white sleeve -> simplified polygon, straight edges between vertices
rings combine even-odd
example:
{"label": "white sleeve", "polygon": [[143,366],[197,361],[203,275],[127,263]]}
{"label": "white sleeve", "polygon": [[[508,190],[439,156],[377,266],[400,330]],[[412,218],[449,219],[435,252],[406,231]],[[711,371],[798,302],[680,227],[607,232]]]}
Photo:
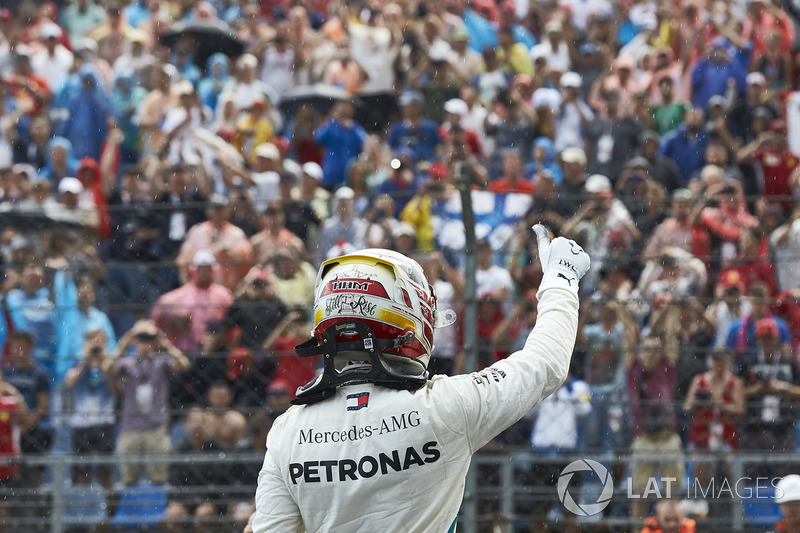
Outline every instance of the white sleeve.
{"label": "white sleeve", "polygon": [[430,391],[431,400],[438,407],[439,421],[450,433],[464,436],[472,454],[502,431],[517,421],[562,385],[566,379],[575,342],[578,322],[578,298],[574,291],[558,288],[544,290],[539,296],[539,313],[535,327],[528,337],[523,349],[481,371],[462,376],[433,378]]}
{"label": "white sleeve", "polygon": [[277,434],[281,431],[273,425],[267,439],[267,450],[262,468],[259,474],[255,501],[256,509],[256,515],[253,522],[253,533],[282,532],[292,533],[305,531],[298,506],[291,495],[287,485],[273,456],[269,451],[274,448]]}

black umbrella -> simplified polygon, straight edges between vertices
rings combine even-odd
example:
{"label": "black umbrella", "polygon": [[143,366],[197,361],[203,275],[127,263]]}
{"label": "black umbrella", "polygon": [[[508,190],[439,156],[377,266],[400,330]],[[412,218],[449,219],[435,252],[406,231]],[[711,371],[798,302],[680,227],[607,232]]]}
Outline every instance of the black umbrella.
{"label": "black umbrella", "polygon": [[355,103],[354,98],[350,93],[338,87],[324,84],[315,84],[294,89],[281,97],[279,106],[282,112],[288,116],[294,116],[299,109],[304,105],[309,105],[322,115],[327,115],[330,111],[334,104],[340,101],[350,101]]}
{"label": "black umbrella", "polygon": [[208,58],[215,53],[222,53],[229,56],[238,56],[244,51],[245,43],[239,39],[234,31],[227,25],[221,22],[199,21],[195,21],[187,23],[179,23],[160,37],[161,43],[171,48],[184,45],[192,55],[195,63],[203,69]]}

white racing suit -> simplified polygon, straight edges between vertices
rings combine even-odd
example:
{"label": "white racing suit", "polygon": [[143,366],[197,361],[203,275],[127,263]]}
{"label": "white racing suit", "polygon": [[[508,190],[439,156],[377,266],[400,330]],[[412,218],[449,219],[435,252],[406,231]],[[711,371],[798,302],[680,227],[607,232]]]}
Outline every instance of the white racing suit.
{"label": "white racing suit", "polygon": [[447,533],[454,530],[472,454],[554,392],[565,381],[576,336],[579,309],[576,291],[556,287],[540,291],[537,322],[523,349],[479,372],[453,377],[435,376],[416,392],[400,391],[370,384],[339,387],[334,396],[316,404],[293,407],[276,420],[267,438],[267,452],[258,481],[254,532],[348,532],[392,533],[409,532]]}

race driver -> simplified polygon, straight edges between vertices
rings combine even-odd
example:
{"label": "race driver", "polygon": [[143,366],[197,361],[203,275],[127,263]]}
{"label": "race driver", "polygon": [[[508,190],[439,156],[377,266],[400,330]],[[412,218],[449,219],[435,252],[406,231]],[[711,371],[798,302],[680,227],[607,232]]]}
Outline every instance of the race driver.
{"label": "race driver", "polygon": [[426,368],[432,348],[434,327],[452,321],[452,312],[437,311],[435,296],[416,262],[396,252],[376,249],[363,250],[326,261],[320,267],[315,290],[313,337],[295,349],[299,356],[323,356],[324,370],[314,381],[298,389],[296,404],[276,420],[267,438],[267,451],[258,482],[253,532],[450,532],[454,531],[472,454],[560,387],[567,377],[578,321],[578,281],[589,269],[590,258],[575,242],[559,236],[551,242],[547,230],[539,224],[535,228],[544,275],[537,294],[539,317],[523,349],[479,372],[453,377],[437,375],[428,380]]}

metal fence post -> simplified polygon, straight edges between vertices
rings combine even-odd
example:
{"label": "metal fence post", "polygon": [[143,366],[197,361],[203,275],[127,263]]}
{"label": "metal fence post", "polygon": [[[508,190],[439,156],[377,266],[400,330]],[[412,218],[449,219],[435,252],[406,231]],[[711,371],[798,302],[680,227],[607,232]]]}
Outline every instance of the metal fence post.
{"label": "metal fence post", "polygon": [[64,531],[63,514],[66,503],[65,499],[64,490],[66,478],[65,468],[71,468],[73,457],[65,455],[52,456],[53,461],[49,465],[52,469],[52,498],[51,521],[51,533],[61,533]]}

